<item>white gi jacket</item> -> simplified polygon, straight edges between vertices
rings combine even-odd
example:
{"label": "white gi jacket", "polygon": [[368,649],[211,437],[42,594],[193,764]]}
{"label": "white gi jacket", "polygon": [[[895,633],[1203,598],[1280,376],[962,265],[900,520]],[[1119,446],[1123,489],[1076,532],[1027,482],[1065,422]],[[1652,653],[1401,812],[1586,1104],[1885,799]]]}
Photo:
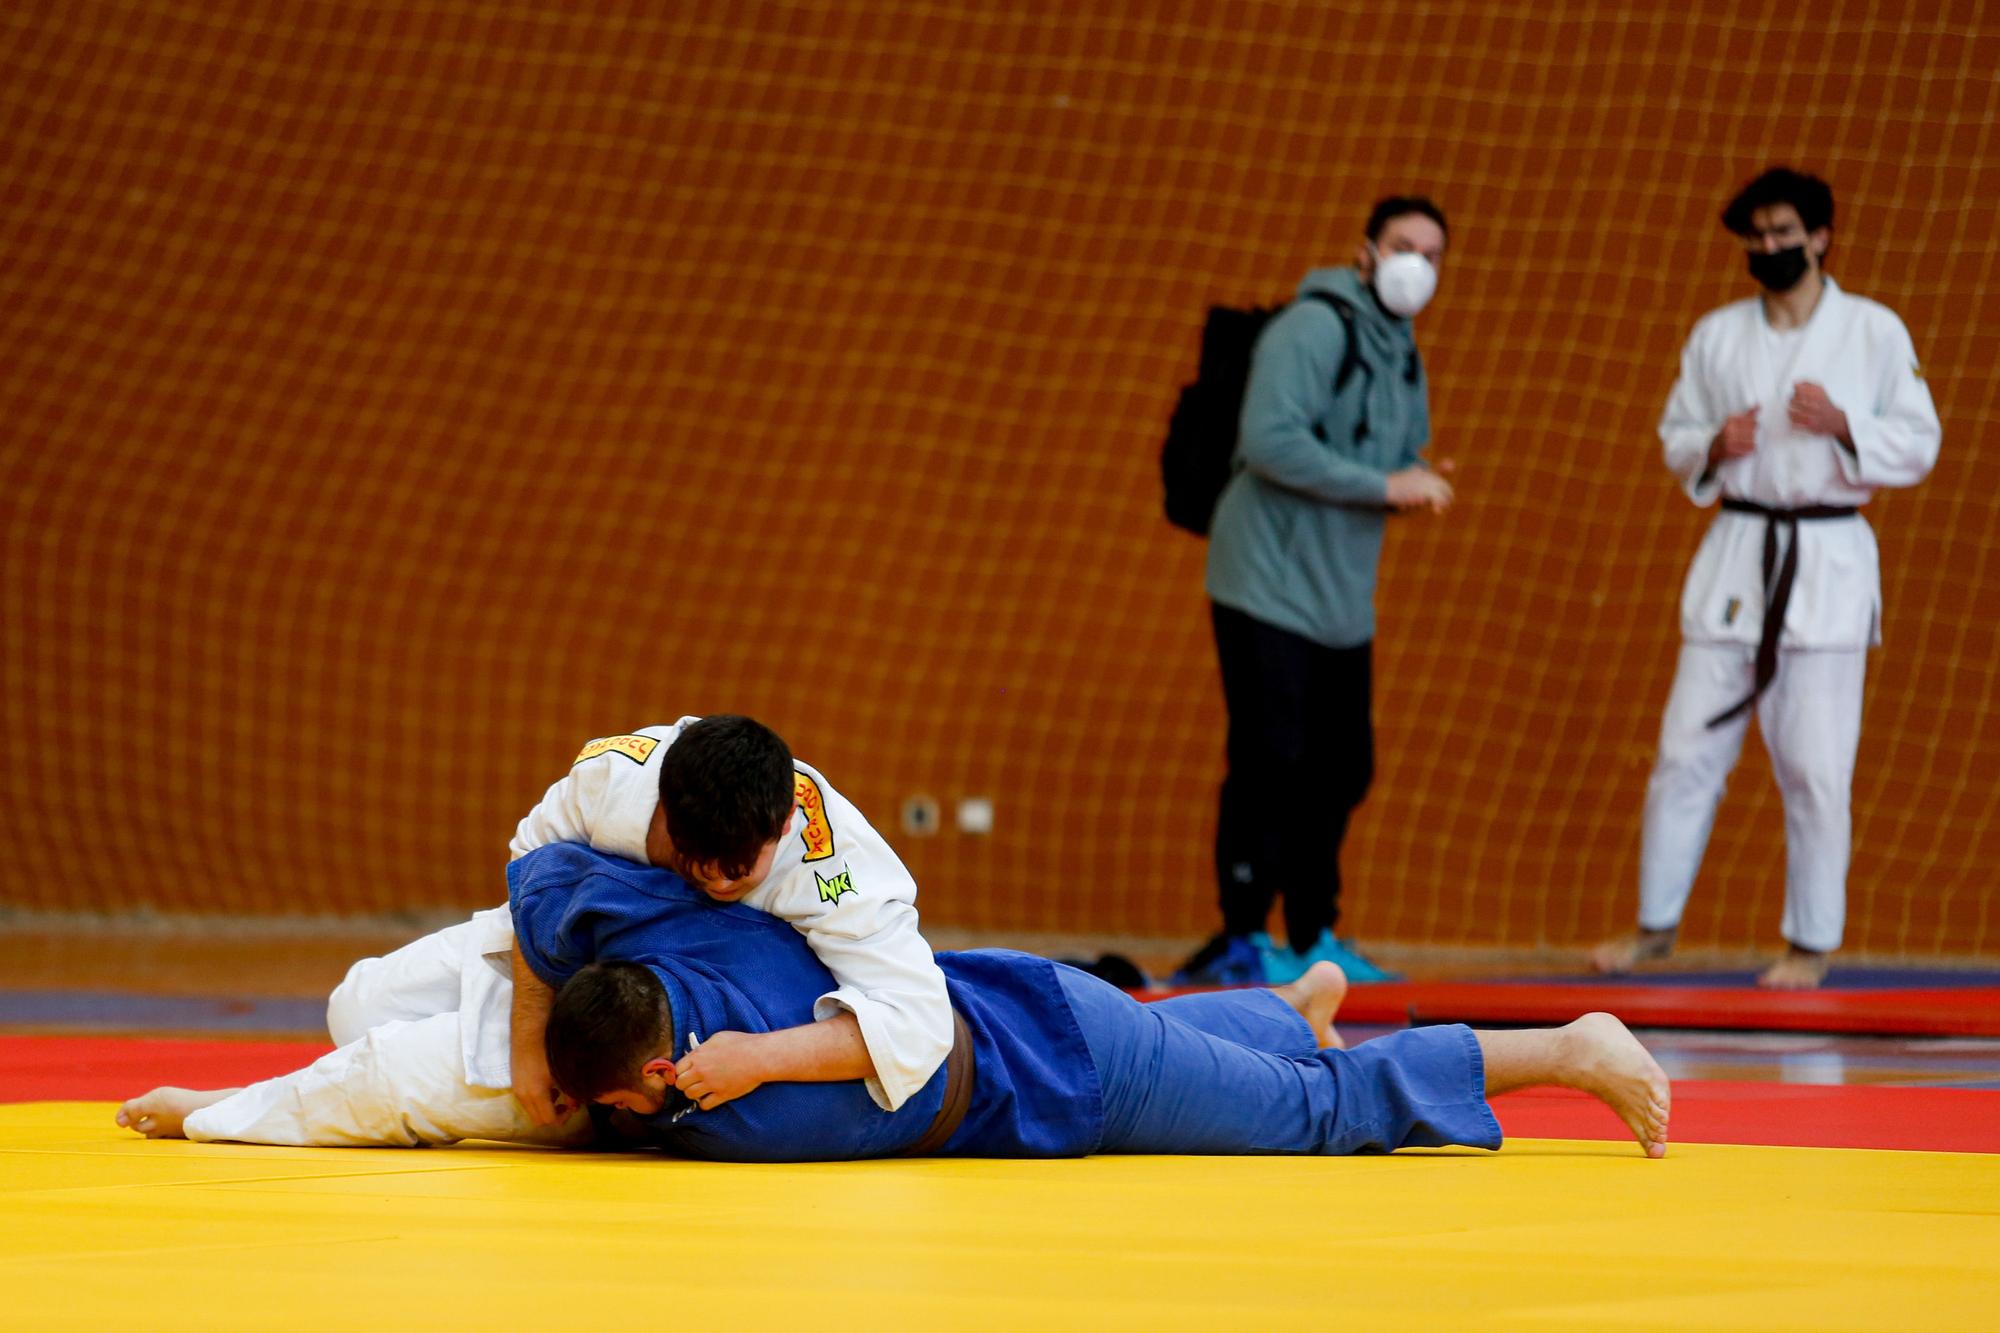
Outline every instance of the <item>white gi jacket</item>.
{"label": "white gi jacket", "polygon": [[[1696,324],[1683,351],[1681,370],[1659,426],[1666,465],[1697,505],[1711,505],[1724,495],[1774,508],[1864,505],[1877,488],[1916,485],[1932,470],[1942,430],[1908,333],[1896,314],[1875,301],[1846,294],[1828,277],[1821,300],[1802,330],[1773,331],[1758,297],[1713,310]],[[1871,527],[1859,517],[1797,523],[1798,569],[1779,644],[1781,649],[1862,649],[1881,642],[1879,554]],[[1723,510],[1715,518],[1688,571],[1681,603],[1682,635],[1690,643],[1757,645],[1765,600],[1762,558],[1766,521],[1761,515]],[[1788,422],[1788,404],[1799,381],[1816,381],[1848,419],[1854,453],[1829,436],[1800,433]],[[1724,418],[1759,405],[1755,452],[1723,463],[1705,477],[1708,449]]]}
{"label": "white gi jacket", "polygon": [[[945,979],[918,927],[915,879],[855,807],[809,765],[796,764],[796,809],[767,879],[739,902],[785,919],[803,934],[838,986],[815,1003],[815,1018],[824,1019],[844,1010],[855,1015],[876,1073],[865,1082],[875,1102],[892,1112],[927,1082],[951,1049],[954,1027]],[[646,864],[646,833],[658,804],[660,758],[693,717],[591,742],[520,824],[509,846],[512,860],[558,840],[582,842],[604,852]],[[488,1074],[496,1051],[467,1052]]]}

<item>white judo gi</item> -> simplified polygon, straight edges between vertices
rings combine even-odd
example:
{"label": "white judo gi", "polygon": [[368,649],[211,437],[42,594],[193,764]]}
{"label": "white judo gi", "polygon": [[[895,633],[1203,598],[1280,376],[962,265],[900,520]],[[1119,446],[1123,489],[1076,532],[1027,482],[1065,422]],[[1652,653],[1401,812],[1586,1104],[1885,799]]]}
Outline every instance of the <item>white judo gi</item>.
{"label": "white judo gi", "polygon": [[[795,809],[767,878],[740,902],[785,920],[801,932],[839,987],[817,1001],[815,1019],[853,1012],[876,1073],[865,1084],[875,1103],[892,1112],[926,1084],[951,1049],[954,1027],[945,979],[918,927],[915,880],[887,843],[848,800],[809,765],[796,763]],[[693,718],[589,742],[569,770],[521,822],[510,845],[513,860],[551,842],[572,841],[644,864],[647,831],[657,808],[661,757]],[[490,1068],[490,1054],[475,1063]]]}
{"label": "white judo gi", "polygon": [[189,1140],[250,1142],[294,1146],[442,1145],[466,1138],[550,1144],[580,1143],[590,1139],[589,1115],[581,1110],[556,1126],[536,1127],[512,1093],[509,1078],[512,926],[508,908],[499,907],[413,942],[385,957],[358,961],[329,998],[328,1028],[337,1049],[301,1070],[255,1084],[187,1116],[183,1130]]}
{"label": "white judo gi", "polygon": [[[443,1144],[467,1137],[556,1144],[587,1134],[587,1116],[544,1129],[530,1121],[511,1092],[512,922],[501,906],[379,957],[357,961],[329,1000],[328,1028],[338,1049],[302,1070],[258,1084],[186,1118],[188,1138],[302,1145]],[[874,1102],[892,1112],[928,1081],[951,1047],[953,1023],[945,979],[917,925],[914,878],[857,809],[815,770],[799,762],[795,790],[798,805],[767,879],[740,902],[791,922],[839,985],[815,1003],[815,1018],[854,1012],[877,1075],[864,1081]],[[695,718],[592,741],[519,826],[510,845],[511,860],[552,842],[579,842],[645,864],[646,832],[658,803],[659,758]]]}
{"label": "white judo gi", "polygon": [[[1795,519],[1724,509],[1710,526],[1687,574],[1680,605],[1683,645],[1647,796],[1641,864],[1640,925],[1652,931],[1677,927],[1708,841],[1718,803],[1741,748],[1750,709],[1710,724],[1751,696],[1769,594],[1765,568],[1768,530],[1782,562],[1790,552],[1797,566],[1777,641],[1777,674],[1754,705],[1783,798],[1788,842],[1784,938],[1800,948],[1832,952],[1842,940],[1851,838],[1850,792],[1859,734],[1866,650],[1881,641],[1879,556],[1872,529],[1861,515]],[[1743,501],[1773,512],[1863,506],[1878,488],[1916,485],[1930,472],[1939,451],[1941,426],[1906,328],[1894,312],[1876,302],[1846,294],[1828,277],[1820,300],[1803,328],[1772,330],[1757,297],[1711,311],[1694,326],[1659,429],[1666,462],[1696,505]],[[1788,405],[1800,381],[1818,382],[1847,418],[1854,448],[1791,426]],[[1755,451],[1708,469],[1708,450],[1726,417],[1759,406]]]}

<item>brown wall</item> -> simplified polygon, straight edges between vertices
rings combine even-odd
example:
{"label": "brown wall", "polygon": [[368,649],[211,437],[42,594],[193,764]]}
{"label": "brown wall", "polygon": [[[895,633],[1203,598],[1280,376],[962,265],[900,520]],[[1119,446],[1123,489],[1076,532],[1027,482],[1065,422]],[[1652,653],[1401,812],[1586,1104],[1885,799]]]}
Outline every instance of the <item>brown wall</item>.
{"label": "brown wall", "polygon": [[[906,793],[994,798],[996,833],[896,839],[923,882],[928,920],[978,928],[1197,934],[1213,917],[1208,855],[1222,720],[1201,592],[1202,547],[1159,516],[1156,443],[1209,301],[1272,300],[1315,263],[1344,260],[1375,193],[1429,189],[1452,214],[1456,245],[1422,334],[1434,379],[1438,451],[1461,462],[1461,506],[1394,525],[1381,589],[1379,782],[1348,850],[1352,928],[1363,937],[1524,945],[1580,942],[1629,916],[1641,796],[1675,645],[1677,584],[1704,523],[1661,469],[1652,428],[1691,320],[1748,287],[1715,214],[1732,186],[1776,159],[1820,170],[1839,192],[1836,276],[1905,316],[1946,420],[1944,459],[1927,485],[1871,506],[1884,554],[1887,649],[1872,660],[1857,806],[1853,944],[1881,951],[1999,953],[1995,644],[2000,241],[2000,22],[1989,6],[1603,5],[1438,3],[1397,17],[1312,5],[802,5],[413,7],[33,4],[0,14],[0,447],[4,447],[4,905],[34,909],[373,912],[494,901],[509,829],[587,737],[703,710],[763,715],[890,829]],[[1726,804],[1687,931],[1697,944],[1773,938],[1783,871],[1779,809],[1755,743]]]}

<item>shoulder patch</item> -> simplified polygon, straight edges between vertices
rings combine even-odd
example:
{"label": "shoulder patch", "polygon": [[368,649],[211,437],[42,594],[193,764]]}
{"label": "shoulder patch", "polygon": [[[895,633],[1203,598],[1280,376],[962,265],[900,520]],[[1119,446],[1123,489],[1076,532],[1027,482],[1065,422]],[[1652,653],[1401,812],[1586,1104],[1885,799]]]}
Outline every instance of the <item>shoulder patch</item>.
{"label": "shoulder patch", "polygon": [[660,743],[657,738],[634,735],[619,735],[595,739],[586,744],[573,762],[573,766],[607,753],[616,753],[635,763],[643,766]]}
{"label": "shoulder patch", "polygon": [[842,895],[857,892],[852,883],[851,870],[843,869],[840,873],[830,878],[821,877],[815,869],[814,876],[820,901],[831,904],[837,904]]}
{"label": "shoulder patch", "polygon": [[834,854],[834,842],[822,795],[816,782],[804,772],[795,772],[795,800],[807,819],[800,836],[805,848],[803,861],[809,863],[826,859]]}

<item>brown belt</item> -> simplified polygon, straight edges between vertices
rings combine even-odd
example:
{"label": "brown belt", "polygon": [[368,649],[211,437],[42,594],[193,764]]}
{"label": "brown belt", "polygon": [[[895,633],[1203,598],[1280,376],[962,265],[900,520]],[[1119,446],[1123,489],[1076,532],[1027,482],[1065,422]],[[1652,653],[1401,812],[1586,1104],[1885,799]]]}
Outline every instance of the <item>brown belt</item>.
{"label": "brown belt", "polygon": [[969,1027],[954,1005],[952,1011],[954,1030],[952,1046],[945,1060],[946,1081],[943,1100],[930,1125],[919,1139],[903,1151],[903,1155],[920,1156],[935,1153],[957,1132],[969,1107],[976,1072],[974,1052]]}
{"label": "brown belt", "polygon": [[[1706,722],[1708,729],[1719,727],[1750,709],[1776,676],[1780,640],[1797,570],[1797,522],[1851,517],[1859,511],[1853,506],[1818,505],[1787,509],[1770,507],[1735,498],[1724,498],[1722,509],[1764,517],[1765,525],[1762,565],[1765,593],[1765,608],[1754,666],[1753,687],[1746,697]],[[1781,562],[1778,555],[1779,529],[1785,529],[1788,539]]]}

